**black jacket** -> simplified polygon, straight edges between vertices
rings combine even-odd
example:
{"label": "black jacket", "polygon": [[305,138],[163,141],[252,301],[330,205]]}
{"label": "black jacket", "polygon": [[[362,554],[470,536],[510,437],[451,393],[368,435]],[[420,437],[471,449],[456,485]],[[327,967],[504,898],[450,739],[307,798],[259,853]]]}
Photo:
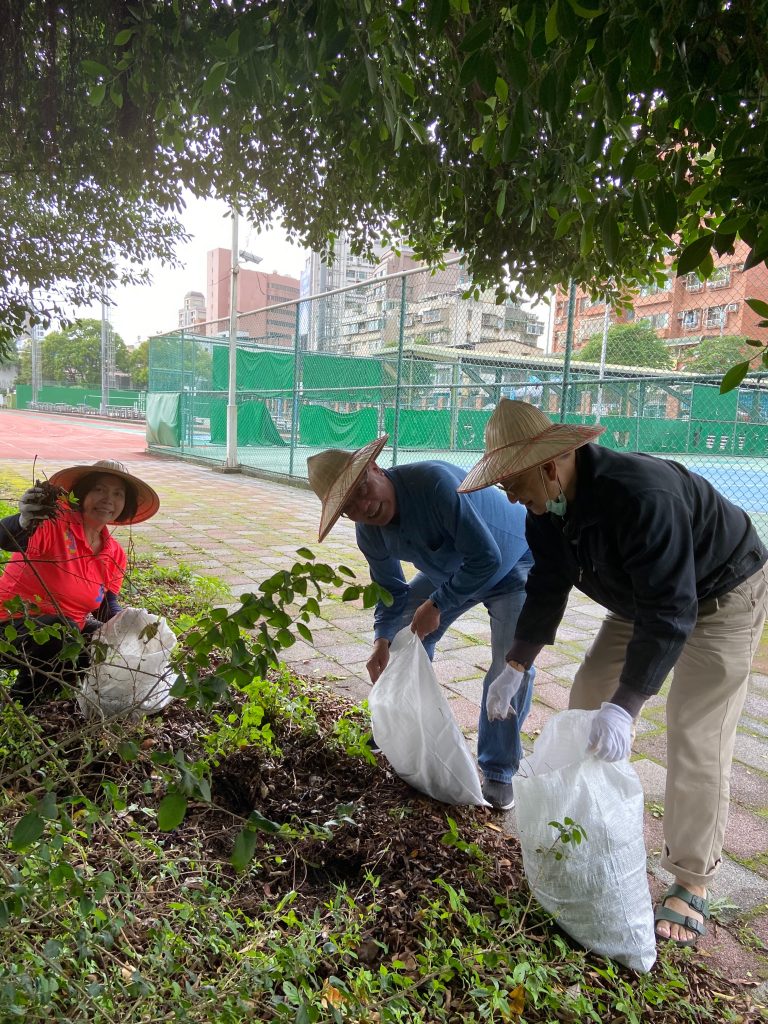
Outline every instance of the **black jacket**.
{"label": "black jacket", "polygon": [[696,622],[700,604],[727,593],[758,570],[768,558],[768,554],[746,513],[723,497],[709,482],[675,462],[641,454],[620,453],[588,443],[577,451],[577,493],[563,520],[549,514],[527,517],[526,534],[534,559],[509,659],[529,663],[543,645],[553,643],[572,585],[620,617],[635,623],[619,683],[645,696],[656,694],[675,663]]}

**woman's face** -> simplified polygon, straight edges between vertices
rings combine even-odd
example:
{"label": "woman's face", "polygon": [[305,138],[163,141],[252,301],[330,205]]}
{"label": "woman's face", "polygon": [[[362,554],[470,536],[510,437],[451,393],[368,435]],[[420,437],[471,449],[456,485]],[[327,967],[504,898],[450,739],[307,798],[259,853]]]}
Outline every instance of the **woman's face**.
{"label": "woman's face", "polygon": [[126,490],[124,482],[120,478],[110,474],[101,474],[96,479],[82,500],[81,507],[83,518],[102,526],[112,522],[118,518],[122,512],[125,505]]}

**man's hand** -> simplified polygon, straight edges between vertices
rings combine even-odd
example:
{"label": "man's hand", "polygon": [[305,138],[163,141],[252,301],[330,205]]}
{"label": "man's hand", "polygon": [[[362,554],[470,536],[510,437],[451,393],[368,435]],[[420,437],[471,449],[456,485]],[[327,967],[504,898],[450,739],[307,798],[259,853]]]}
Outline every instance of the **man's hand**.
{"label": "man's hand", "polygon": [[440,611],[433,602],[432,600],[427,600],[420,605],[416,610],[410,625],[411,631],[415,633],[422,641],[439,627],[441,618]]}
{"label": "man's hand", "polygon": [[46,499],[42,487],[34,486],[24,492],[19,501],[19,522],[21,527],[26,530],[41,523],[55,514],[55,508]]}
{"label": "man's hand", "polygon": [[517,714],[511,706],[512,700],[523,684],[524,672],[517,669],[508,664],[504,669],[489,685],[486,700],[486,713],[489,721],[502,720],[507,718],[511,714]]}
{"label": "man's hand", "polygon": [[388,639],[380,638],[374,642],[373,652],[366,665],[372,684],[375,684],[388,664],[390,656]]}
{"label": "man's hand", "polygon": [[607,702],[603,702],[599,711],[595,713],[590,732],[588,744],[588,750],[600,759],[611,762],[627,758],[630,752],[631,742],[632,717],[623,707]]}

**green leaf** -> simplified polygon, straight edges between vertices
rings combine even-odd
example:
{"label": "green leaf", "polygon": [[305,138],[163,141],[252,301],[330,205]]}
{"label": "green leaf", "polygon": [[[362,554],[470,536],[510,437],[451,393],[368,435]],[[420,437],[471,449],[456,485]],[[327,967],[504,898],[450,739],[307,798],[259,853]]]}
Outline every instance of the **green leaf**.
{"label": "green leaf", "polygon": [[603,219],[602,228],[602,236],[604,249],[609,262],[614,265],[617,262],[619,249],[620,237],[619,228],[615,217],[610,210]]}
{"label": "green leaf", "polygon": [[488,41],[492,33],[495,24],[491,18],[483,18],[469,28],[458,47],[465,53],[471,53],[476,51]]}
{"label": "green leaf", "polygon": [[403,72],[397,71],[396,74],[396,78],[400,86],[406,94],[412,98],[416,97],[416,91],[414,83],[411,77]]}
{"label": "green leaf", "polygon": [[697,238],[685,247],[678,261],[677,272],[678,277],[684,275],[698,268],[710,252],[714,236],[714,232],[709,231]]}
{"label": "green leaf", "polygon": [[594,232],[591,220],[586,220],[582,227],[580,238],[580,255],[585,258],[591,253],[594,243]]}
{"label": "green leaf", "polygon": [[281,828],[280,824],[269,819],[264,816],[257,810],[253,810],[248,817],[248,827],[256,831],[263,832],[269,834],[275,834],[279,832]]}
{"label": "green leaf", "polygon": [[768,317],[768,302],[755,298],[746,298],[745,300],[747,305],[757,314],[762,317]]}
{"label": "green leaf", "polygon": [[117,46],[123,46],[130,40],[136,31],[136,27],[131,27],[120,30],[115,37],[114,44]]}
{"label": "green leaf", "polygon": [[501,77],[497,76],[495,84],[495,94],[503,104],[507,101],[509,94],[509,88],[507,82]]}
{"label": "green leaf", "polygon": [[569,3],[574,12],[580,17],[586,19],[593,19],[599,17],[604,13],[604,9],[590,9],[586,8],[579,3],[578,0],[569,0]]}
{"label": "green leaf", "polygon": [[648,231],[650,226],[650,216],[644,190],[639,186],[634,189],[632,204],[632,208],[634,217],[637,224],[644,233]]}
{"label": "green leaf", "polygon": [[59,815],[59,811],[57,806],[55,794],[49,791],[44,796],[38,803],[36,810],[45,820],[57,820]]}
{"label": "green leaf", "polygon": [[297,622],[295,627],[300,636],[309,644],[313,644],[313,637],[311,632],[309,628],[303,623]]}
{"label": "green leaf", "polygon": [[36,811],[30,811],[21,818],[14,830],[10,845],[13,850],[19,851],[24,849],[41,838],[44,831],[44,818]]}
{"label": "green leaf", "polygon": [[657,184],[654,195],[654,202],[658,224],[667,235],[672,235],[677,226],[677,204],[675,196],[664,180],[660,179]]}
{"label": "green leaf", "polygon": [[448,18],[449,12],[449,0],[429,0],[427,7],[426,20],[426,25],[428,32],[432,35],[440,35]]}
{"label": "green leaf", "polygon": [[504,182],[497,198],[496,209],[496,213],[499,218],[501,218],[505,207],[507,183]]}
{"label": "green leaf", "polygon": [[558,0],[555,0],[548,12],[545,22],[545,40],[548,45],[552,43],[559,37],[559,30],[557,22],[557,18]]}
{"label": "green leaf", "polygon": [[98,62],[91,60],[83,60],[80,65],[83,71],[87,76],[92,78],[105,77],[110,75],[110,71],[108,67]]}
{"label": "green leaf", "polygon": [[698,132],[706,137],[710,137],[714,131],[717,124],[718,116],[718,109],[714,101],[709,98],[702,98],[697,103],[693,115],[693,123]]}
{"label": "green leaf", "polygon": [[745,361],[730,368],[724,376],[719,389],[720,393],[724,394],[731,391],[740,385],[749,370],[750,366],[749,361]]}
{"label": "green leaf", "polygon": [[101,105],[106,95],[106,84],[102,83],[94,86],[91,89],[88,96],[88,102],[95,107]]}
{"label": "green leaf", "polygon": [[174,792],[166,795],[162,800],[159,806],[157,819],[158,827],[161,831],[170,831],[176,828],[183,820],[186,813],[188,802],[187,797],[180,793]]}
{"label": "green leaf", "polygon": [[249,828],[245,828],[238,835],[235,841],[231,857],[231,862],[237,871],[244,871],[253,858],[256,849],[257,837],[254,831]]}

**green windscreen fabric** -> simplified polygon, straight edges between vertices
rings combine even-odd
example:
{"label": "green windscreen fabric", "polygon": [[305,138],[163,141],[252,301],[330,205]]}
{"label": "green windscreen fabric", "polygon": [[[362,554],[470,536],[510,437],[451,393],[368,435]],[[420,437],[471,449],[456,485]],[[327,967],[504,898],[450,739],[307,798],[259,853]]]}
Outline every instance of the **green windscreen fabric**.
{"label": "green windscreen fabric", "polygon": [[[450,410],[421,410],[401,409],[399,415],[398,445],[404,448],[450,450]],[[385,428],[391,439],[394,435],[394,409],[388,408],[385,411]]]}
{"label": "green windscreen fabric", "polygon": [[147,444],[178,448],[181,442],[181,394],[177,393],[163,392],[165,393],[148,393],[146,403],[146,436]]}
{"label": "green windscreen fabric", "polygon": [[378,414],[376,408],[366,408],[354,413],[342,414],[322,406],[306,404],[301,406],[299,418],[299,431],[300,443],[311,446],[355,449],[379,437],[378,426]]}
{"label": "green windscreen fabric", "polygon": [[[238,402],[237,446],[282,446],[286,444],[278,431],[264,402]],[[210,403],[210,431],[212,444],[226,444],[227,404],[225,400],[212,399]]]}
{"label": "green windscreen fabric", "polygon": [[[236,355],[236,382],[238,394],[245,391],[266,392],[272,396],[277,393],[288,394],[292,392],[293,384],[293,354],[264,351],[255,351],[238,348]],[[227,391],[229,374],[229,353],[228,346],[215,346],[213,352],[212,372],[213,390]]]}
{"label": "green windscreen fabric", "polygon": [[361,357],[339,356],[315,353],[305,353],[301,360],[301,367],[303,390],[305,396],[312,401],[378,403],[381,399],[382,365],[379,359]]}
{"label": "green windscreen fabric", "polygon": [[738,404],[739,393],[737,389],[722,395],[719,392],[719,387],[715,385],[696,384],[693,388],[690,416],[692,420],[706,420],[732,422],[736,419]]}
{"label": "green windscreen fabric", "polygon": [[484,450],[485,427],[491,415],[490,411],[460,409],[458,414],[457,425],[456,448],[462,450],[475,450],[480,451]]}

